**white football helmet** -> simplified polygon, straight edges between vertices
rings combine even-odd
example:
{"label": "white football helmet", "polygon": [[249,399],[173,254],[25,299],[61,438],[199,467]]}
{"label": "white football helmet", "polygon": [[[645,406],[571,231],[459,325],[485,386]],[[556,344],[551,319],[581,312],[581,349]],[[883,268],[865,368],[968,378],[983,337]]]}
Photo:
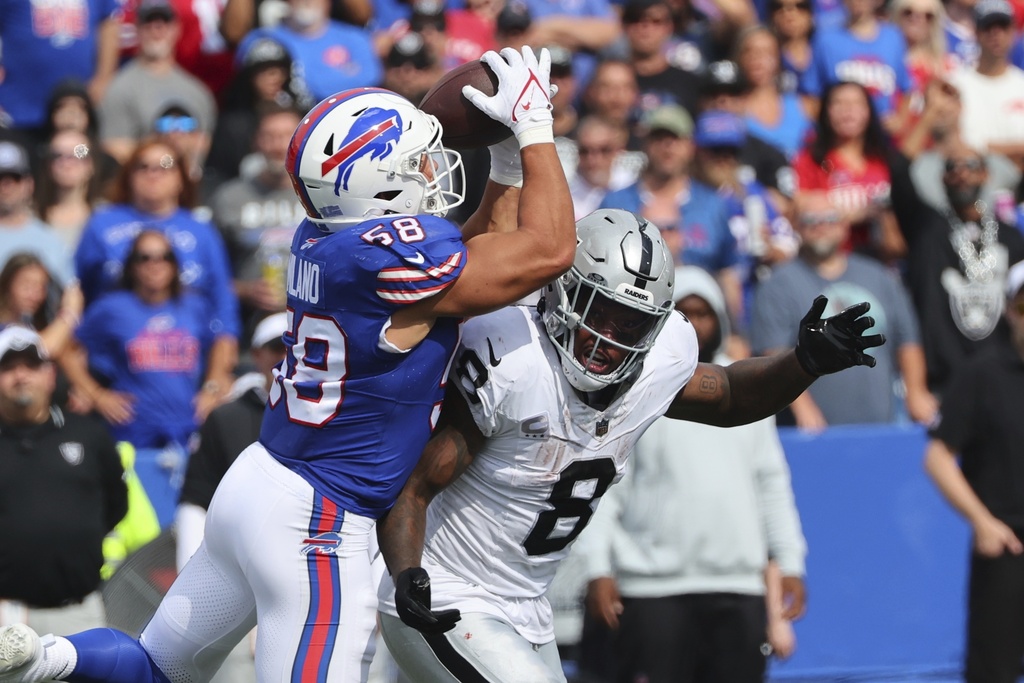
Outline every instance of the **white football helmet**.
{"label": "white football helmet", "polygon": [[[545,287],[538,305],[549,337],[559,351],[562,369],[571,384],[580,391],[590,392],[627,380],[638,370],[673,308],[674,270],[672,257],[656,226],[634,213],[616,209],[603,209],[590,214],[576,222],[577,240],[576,256],[571,270]],[[576,356],[577,332],[582,329],[593,337],[593,347],[584,346],[579,350],[585,357],[583,363]],[[608,346],[622,350],[626,355],[618,368],[608,368]]]}
{"label": "white football helmet", "polygon": [[430,214],[442,216],[450,209],[462,203],[465,184],[460,154],[443,148],[441,141],[442,129],[436,118],[419,110],[409,101],[393,92],[379,88],[359,88],[338,93],[322,101],[309,112],[297,128],[290,143],[286,165],[295,190],[310,219],[325,226],[350,224],[385,214]]}

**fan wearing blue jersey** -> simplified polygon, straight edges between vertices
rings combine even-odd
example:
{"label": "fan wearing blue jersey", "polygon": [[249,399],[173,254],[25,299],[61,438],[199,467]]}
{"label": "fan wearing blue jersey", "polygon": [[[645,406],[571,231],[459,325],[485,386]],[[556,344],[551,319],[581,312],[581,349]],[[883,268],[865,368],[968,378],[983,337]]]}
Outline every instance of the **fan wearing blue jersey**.
{"label": "fan wearing blue jersey", "polygon": [[328,98],[312,109],[294,133],[286,165],[309,217],[296,230],[288,270],[287,357],[276,372],[259,441],[245,450],[225,476],[210,505],[203,544],[184,568],[138,641],[108,628],[67,637],[39,636],[24,627],[0,628],[0,681],[44,680],[189,683],[209,680],[237,641],[259,621],[256,666],[258,682],[365,681],[374,645],[376,587],[371,580],[371,534],[376,520],[391,507],[435,426],[463,318],[496,310],[539,289],[571,267],[575,242],[572,202],[553,141],[548,52],[489,51],[483,58],[500,79],[493,98],[468,87],[463,93],[473,104],[511,129],[514,137],[491,148],[492,170],[481,205],[461,230],[442,216],[461,201],[461,157],[443,148],[439,122],[396,94],[377,88],[352,89]]}
{"label": "fan wearing blue jersey", "polygon": [[871,94],[875,107],[883,121],[896,123],[904,121],[910,102],[906,96],[913,86],[905,63],[906,45],[902,33],[894,26],[877,18],[878,0],[845,0],[848,18],[844,26],[819,31],[815,34],[812,45],[813,59],[810,67],[803,73],[798,89],[810,99],[810,108],[816,115],[821,94],[827,86],[839,82],[855,82],[864,86]]}

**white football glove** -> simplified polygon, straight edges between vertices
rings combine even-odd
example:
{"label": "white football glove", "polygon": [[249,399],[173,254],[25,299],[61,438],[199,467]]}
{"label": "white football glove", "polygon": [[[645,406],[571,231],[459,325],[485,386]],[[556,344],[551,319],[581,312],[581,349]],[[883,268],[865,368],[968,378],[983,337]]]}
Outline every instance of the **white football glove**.
{"label": "white football glove", "polygon": [[500,54],[489,50],[480,59],[494,71],[500,84],[495,95],[489,98],[473,86],[464,86],[463,95],[475,106],[492,118],[508,126],[518,142],[520,148],[535,144],[553,141],[553,120],[550,98],[550,55],[547,49],[541,49],[539,61],[529,46],[524,46],[521,53],[510,47],[502,49]]}

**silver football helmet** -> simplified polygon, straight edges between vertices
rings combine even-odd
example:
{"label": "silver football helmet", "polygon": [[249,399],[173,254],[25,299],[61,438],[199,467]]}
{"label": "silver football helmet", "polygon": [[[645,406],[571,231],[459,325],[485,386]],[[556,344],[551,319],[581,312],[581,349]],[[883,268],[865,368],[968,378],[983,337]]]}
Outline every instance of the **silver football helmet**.
{"label": "silver football helmet", "polygon": [[[625,210],[603,209],[590,214],[576,222],[577,238],[576,256],[571,270],[545,287],[538,305],[549,337],[559,352],[563,371],[572,385],[580,391],[590,392],[627,380],[638,370],[673,309],[674,270],[672,257],[657,227],[638,215]],[[610,346],[626,354],[618,367],[612,367],[607,352]],[[584,339],[580,348],[576,349],[579,330],[585,330],[592,341]]]}

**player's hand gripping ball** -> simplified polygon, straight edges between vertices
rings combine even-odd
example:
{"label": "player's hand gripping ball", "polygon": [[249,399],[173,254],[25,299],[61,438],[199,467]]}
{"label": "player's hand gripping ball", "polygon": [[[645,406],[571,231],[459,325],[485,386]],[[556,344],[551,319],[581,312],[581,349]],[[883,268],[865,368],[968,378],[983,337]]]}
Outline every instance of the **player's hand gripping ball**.
{"label": "player's hand gripping ball", "polygon": [[505,47],[500,53],[489,51],[478,60],[458,67],[444,77],[424,97],[420,104],[422,110],[435,116],[442,125],[444,145],[457,149],[466,149],[493,145],[515,135],[521,148],[538,142],[551,142],[553,119],[551,100],[554,91],[550,82],[550,53],[543,48],[538,58],[527,45],[520,51]]}

